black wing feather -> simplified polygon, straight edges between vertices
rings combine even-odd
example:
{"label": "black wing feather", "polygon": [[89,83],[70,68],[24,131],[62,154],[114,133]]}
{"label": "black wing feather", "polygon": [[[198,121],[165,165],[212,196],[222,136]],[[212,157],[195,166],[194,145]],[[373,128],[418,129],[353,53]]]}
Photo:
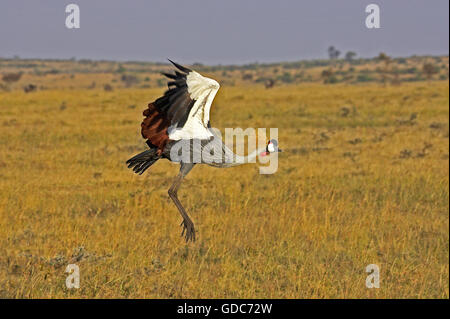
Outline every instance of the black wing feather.
{"label": "black wing feather", "polygon": [[183,127],[187,120],[189,114],[196,100],[191,99],[186,82],[187,74],[193,71],[188,68],[180,65],[170,60],[169,61],[182,72],[175,70],[175,74],[169,73],[161,73],[171,80],[167,84],[169,88],[162,97],[158,98],[153,104],[157,109],[165,114],[171,122],[171,125],[177,124],[177,128]]}
{"label": "black wing feather", "polygon": [[171,79],[177,80],[175,79],[177,79],[176,75],[169,73],[161,72],[161,74]]}
{"label": "black wing feather", "polygon": [[181,71],[185,73],[188,73],[192,71],[192,70],[186,67],[180,65],[175,62],[171,61],[173,60],[168,59],[171,63]]}

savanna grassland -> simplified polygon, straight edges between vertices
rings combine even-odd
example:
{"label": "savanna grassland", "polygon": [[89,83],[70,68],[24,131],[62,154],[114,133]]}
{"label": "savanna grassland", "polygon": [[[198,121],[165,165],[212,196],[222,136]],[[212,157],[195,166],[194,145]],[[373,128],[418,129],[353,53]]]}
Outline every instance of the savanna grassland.
{"label": "savanna grassland", "polygon": [[[211,124],[222,130],[228,127],[278,127],[280,152],[277,174],[260,176],[257,163],[222,170],[198,164],[187,177],[178,195],[197,226],[197,242],[186,244],[180,234],[181,217],[166,193],[179,167],[162,159],[141,176],[136,176],[125,165],[126,160],[146,147],[140,135],[141,113],[148,103],[163,93],[156,70],[169,67],[157,65],[139,73],[126,64],[113,66],[99,62],[91,73],[84,63],[70,62],[58,63],[2,61],[0,73],[24,72],[20,79],[4,84],[0,94],[0,298],[449,298],[449,101],[448,56],[439,61],[447,68],[441,75],[434,73],[428,81],[421,77],[408,82],[408,71],[394,82],[380,81],[376,68],[384,62],[362,63],[341,77],[338,66],[332,66],[337,80],[329,85],[321,67],[287,67],[293,82],[283,81],[275,76],[283,66],[273,66],[269,69],[206,70],[205,74],[224,80],[211,110]],[[65,267],[72,263],[79,265],[81,277],[80,289],[67,289]],[[369,263],[380,266],[380,289],[368,289],[365,284]],[[373,69],[374,81],[358,81],[357,73]],[[268,90],[257,77],[276,77],[275,85]],[[410,70],[416,62],[407,60],[398,65]],[[27,93],[21,88],[31,82],[37,87]],[[127,78],[122,74],[133,74],[137,79]],[[343,73],[353,66],[343,65]]]}

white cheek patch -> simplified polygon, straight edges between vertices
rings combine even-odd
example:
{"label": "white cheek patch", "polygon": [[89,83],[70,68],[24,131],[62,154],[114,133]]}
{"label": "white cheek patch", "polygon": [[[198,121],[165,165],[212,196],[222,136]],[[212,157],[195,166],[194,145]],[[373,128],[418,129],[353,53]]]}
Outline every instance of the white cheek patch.
{"label": "white cheek patch", "polygon": [[272,143],[269,143],[267,148],[269,152],[274,152],[275,150],[275,149]]}

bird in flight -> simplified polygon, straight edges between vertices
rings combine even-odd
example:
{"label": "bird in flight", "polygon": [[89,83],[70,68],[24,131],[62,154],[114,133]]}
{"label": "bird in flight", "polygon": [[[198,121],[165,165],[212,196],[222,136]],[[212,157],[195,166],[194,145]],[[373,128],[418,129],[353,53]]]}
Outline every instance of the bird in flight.
{"label": "bird in flight", "polygon": [[[205,164],[216,167],[230,167],[253,161],[258,156],[267,156],[271,153],[282,151],[278,148],[278,141],[271,139],[264,148],[257,150],[246,156],[239,156],[227,147],[211,128],[209,117],[212,102],[220,86],[215,80],[205,77],[194,71],[169,60],[178,69],[171,73],[163,73],[168,79],[168,90],[160,97],[153,102],[148,104],[148,108],[144,110],[143,114],[145,118],[141,124],[141,133],[149,148],[143,152],[131,158],[127,162],[128,168],[132,168],[135,173],[141,174],[159,159],[164,158],[170,161],[180,163],[180,170],[168,192],[169,196],[173,201],[182,216],[182,231],[181,235],[185,237],[186,242],[195,240],[195,232],[194,225],[177,196],[177,192],[184,178],[196,164]],[[180,157],[180,149],[183,153]]]}

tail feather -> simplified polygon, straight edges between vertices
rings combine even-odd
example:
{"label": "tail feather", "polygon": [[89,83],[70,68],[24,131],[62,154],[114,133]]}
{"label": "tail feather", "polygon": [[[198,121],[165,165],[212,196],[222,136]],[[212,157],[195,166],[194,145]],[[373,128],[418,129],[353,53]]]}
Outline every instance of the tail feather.
{"label": "tail feather", "polygon": [[126,163],[128,166],[128,168],[132,168],[134,172],[140,175],[159,159],[161,156],[157,154],[157,149],[155,148],[151,148],[151,149],[144,151],[129,159]]}

